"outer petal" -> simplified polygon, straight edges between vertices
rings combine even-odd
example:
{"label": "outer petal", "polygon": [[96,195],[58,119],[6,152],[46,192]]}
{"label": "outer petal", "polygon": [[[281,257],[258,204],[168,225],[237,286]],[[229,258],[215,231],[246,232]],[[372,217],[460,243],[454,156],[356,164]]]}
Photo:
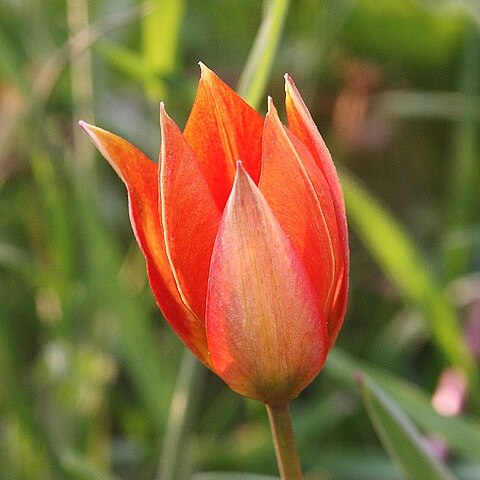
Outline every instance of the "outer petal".
{"label": "outer petal", "polygon": [[329,151],[324,142],[292,79],[286,74],[286,108],[290,129],[308,148],[325,177],[329,187],[331,196],[335,205],[336,219],[340,236],[340,247],[336,257],[342,258],[342,267],[338,274],[338,284],[332,307],[332,312],[330,326],[330,335],[333,342],[338,334],[345,314],[348,292],[349,251],[348,244],[348,233],[344,202],[338,176]]}
{"label": "outer petal", "polygon": [[224,213],[214,249],[209,280],[206,321],[208,346],[214,371],[234,390],[244,395],[272,404],[279,404],[297,396],[323,366],[328,348],[327,330],[320,306],[304,266],[262,195],[239,162],[235,183]]}
{"label": "outer petal", "polygon": [[200,63],[202,73],[194,105],[184,131],[184,135],[198,160],[205,178],[220,209],[223,210],[232,187],[237,160],[242,160],[247,171],[257,184],[260,172],[261,154],[261,142],[263,122],[262,117],[211,71]]}
{"label": "outer petal", "polygon": [[157,165],[135,147],[120,137],[94,126],[81,122],[82,127],[125,184],[128,192],[130,219],[138,243],[146,259],[149,280],[158,305],[167,320],[178,335],[185,343],[205,364],[209,365],[209,359],[206,350],[206,343],[204,326],[194,318],[192,314],[186,309],[181,300],[166,257],[162,226],[158,213],[158,188]]}
{"label": "outer petal", "polygon": [[215,202],[195,156],[177,126],[167,114],[161,104],[162,147],[160,165],[160,190],[161,200],[160,209],[164,228],[166,251],[178,290],[184,302],[203,324],[204,320],[208,275],[212,251],[221,216],[221,212]]}
{"label": "outer petal", "polygon": [[326,181],[309,152],[303,144],[285,129],[281,122],[270,98],[268,111],[265,121],[263,140],[263,164],[259,187],[283,229],[297,250],[311,278],[316,290],[316,294],[321,300],[324,314],[327,320],[336,285],[337,259],[335,253],[335,244],[338,240],[334,207]]}

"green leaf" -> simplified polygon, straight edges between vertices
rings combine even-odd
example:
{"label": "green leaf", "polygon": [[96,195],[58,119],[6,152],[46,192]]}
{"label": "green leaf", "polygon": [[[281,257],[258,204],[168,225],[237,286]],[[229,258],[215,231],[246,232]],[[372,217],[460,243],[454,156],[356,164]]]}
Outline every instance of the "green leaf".
{"label": "green leaf", "polygon": [[123,73],[127,75],[136,81],[141,83],[148,82],[152,83],[158,80],[154,70],[139,54],[112,41],[104,39],[96,44],[95,49],[114,67]]}
{"label": "green leaf", "polygon": [[389,396],[367,377],[360,374],[357,379],[364,404],[371,421],[384,447],[408,480],[453,480],[454,478],[447,468],[431,455],[423,443],[420,435],[411,421],[400,409]]}
{"label": "green leaf", "polygon": [[[178,50],[178,46],[185,8],[185,2],[182,0],[154,0],[154,13],[144,18],[142,25],[142,42],[143,58],[146,65],[160,77],[171,74],[176,65]],[[167,93],[165,87],[158,82],[147,79],[145,86],[150,96],[154,99],[164,99]]]}
{"label": "green leaf", "polygon": [[347,210],[350,222],[371,254],[405,298],[423,311],[434,340],[447,359],[466,373],[470,380],[473,390],[477,393],[477,368],[460,330],[455,312],[433,277],[422,255],[409,235],[387,210],[380,205],[373,196],[350,175],[342,174],[342,182]]}
{"label": "green leaf", "polygon": [[289,5],[289,0],[272,0],[267,12],[258,31],[257,35],[241,77],[237,91],[250,105],[256,108],[264,93],[272,67],[274,58],[277,51]]}
{"label": "green leaf", "polygon": [[184,349],[182,361],[171,405],[163,443],[158,472],[158,477],[163,480],[167,480],[185,477],[188,466],[186,466],[184,445],[188,444],[188,437],[198,415],[198,405],[202,392],[207,370],[188,349]]}
{"label": "green leaf", "polygon": [[336,347],[330,354],[323,372],[338,382],[354,387],[354,374],[360,370],[364,372],[386,391],[395,398],[400,407],[423,429],[429,433],[439,436],[447,441],[450,447],[459,453],[474,459],[480,458],[480,424],[477,419],[464,415],[456,417],[445,417],[438,414],[431,405],[429,395],[418,387],[390,373],[370,365],[353,356],[349,355]]}
{"label": "green leaf", "polygon": [[[320,470],[324,476],[320,479],[377,480],[400,480],[401,476],[383,450],[374,447],[369,444],[357,443],[353,445],[344,439],[346,443],[335,443],[331,445],[324,444],[321,448],[316,448],[302,454],[302,459],[306,465],[315,465],[310,474],[306,478],[319,480],[313,473]],[[462,462],[453,462],[451,469],[458,478],[464,480],[478,480],[480,476],[480,463],[474,463]]]}
{"label": "green leaf", "polygon": [[74,271],[74,251],[70,219],[71,211],[67,192],[62,185],[59,173],[54,163],[53,158],[41,151],[33,151],[30,156],[30,165],[39,193],[39,202],[41,202],[44,215],[48,240],[49,258],[51,262],[49,280],[65,301],[68,296]]}

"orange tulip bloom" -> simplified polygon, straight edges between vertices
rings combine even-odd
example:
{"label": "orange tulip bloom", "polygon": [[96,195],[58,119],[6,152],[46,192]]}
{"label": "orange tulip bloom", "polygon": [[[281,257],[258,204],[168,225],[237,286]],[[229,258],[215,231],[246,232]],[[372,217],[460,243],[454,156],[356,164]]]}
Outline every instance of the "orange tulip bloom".
{"label": "orange tulip bloom", "polygon": [[80,123],[126,185],[128,192],[131,222],[138,243],[145,257],[150,285],[163,315],[178,335],[200,360],[217,374],[237,393],[272,404],[283,404],[296,396],[311,382],[321,369],[342,325],[347,303],[349,253],[344,203],[337,175],[329,153],[293,81],[286,75],[286,106],[289,128],[284,127],[270,98],[265,120],[204,65],[195,102],[183,134],[161,105],[162,148],[158,166],[127,141],[100,128]]}

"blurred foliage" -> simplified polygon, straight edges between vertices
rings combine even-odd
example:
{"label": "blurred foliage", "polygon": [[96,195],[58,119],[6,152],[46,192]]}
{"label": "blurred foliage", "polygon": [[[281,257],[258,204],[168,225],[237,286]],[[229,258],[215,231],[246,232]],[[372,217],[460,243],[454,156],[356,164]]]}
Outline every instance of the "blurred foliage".
{"label": "blurred foliage", "polygon": [[[0,316],[0,479],[153,479],[172,441],[181,449],[182,477],[199,479],[248,478],[228,475],[229,471],[258,473],[258,479],[278,474],[264,406],[235,396],[217,378],[182,358],[183,347],[161,318],[148,288],[143,261],[130,231],[124,188],[77,128],[80,117],[122,135],[156,158],[159,150],[158,102],[165,99],[169,112],[183,126],[192,103],[199,74],[196,64],[200,59],[234,87],[238,83],[269,2],[257,0],[152,0],[146,4],[129,0],[5,0],[0,3]],[[352,375],[358,370],[366,372],[389,397],[385,417],[402,410],[416,425],[427,450],[462,479],[480,479],[480,404],[478,370],[480,347],[480,10],[474,0],[292,0],[266,91],[281,105],[284,71],[293,75],[342,172],[351,228],[351,290],[349,311],[336,348],[319,378],[293,404],[294,423],[307,479],[399,479],[370,423]],[[181,392],[186,396],[189,414],[182,425],[173,417]]]}

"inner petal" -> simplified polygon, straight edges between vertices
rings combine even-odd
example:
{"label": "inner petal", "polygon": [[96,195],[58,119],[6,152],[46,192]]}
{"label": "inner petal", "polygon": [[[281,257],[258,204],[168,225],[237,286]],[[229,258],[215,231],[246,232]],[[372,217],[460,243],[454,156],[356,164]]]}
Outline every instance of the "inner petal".
{"label": "inner petal", "polygon": [[236,93],[208,68],[201,64],[201,77],[195,101],[184,131],[184,135],[195,155],[214,199],[220,209],[223,210],[233,184],[237,160],[241,159],[247,171],[254,181],[258,183],[260,173],[263,118]]}
{"label": "inner petal", "polygon": [[183,301],[200,321],[204,320],[208,274],[212,250],[220,219],[221,213],[215,201],[194,154],[175,123],[167,115],[162,104],[161,111],[162,143],[160,177],[160,207],[165,239],[166,251],[177,286]]}
{"label": "inner petal", "polygon": [[270,101],[264,129],[262,171],[259,187],[283,229],[292,241],[308,271],[318,295],[322,300],[323,310],[327,315],[335,291],[337,260],[334,246],[338,236],[334,209],[328,186],[323,176],[306,147],[281,125],[274,104]]}

